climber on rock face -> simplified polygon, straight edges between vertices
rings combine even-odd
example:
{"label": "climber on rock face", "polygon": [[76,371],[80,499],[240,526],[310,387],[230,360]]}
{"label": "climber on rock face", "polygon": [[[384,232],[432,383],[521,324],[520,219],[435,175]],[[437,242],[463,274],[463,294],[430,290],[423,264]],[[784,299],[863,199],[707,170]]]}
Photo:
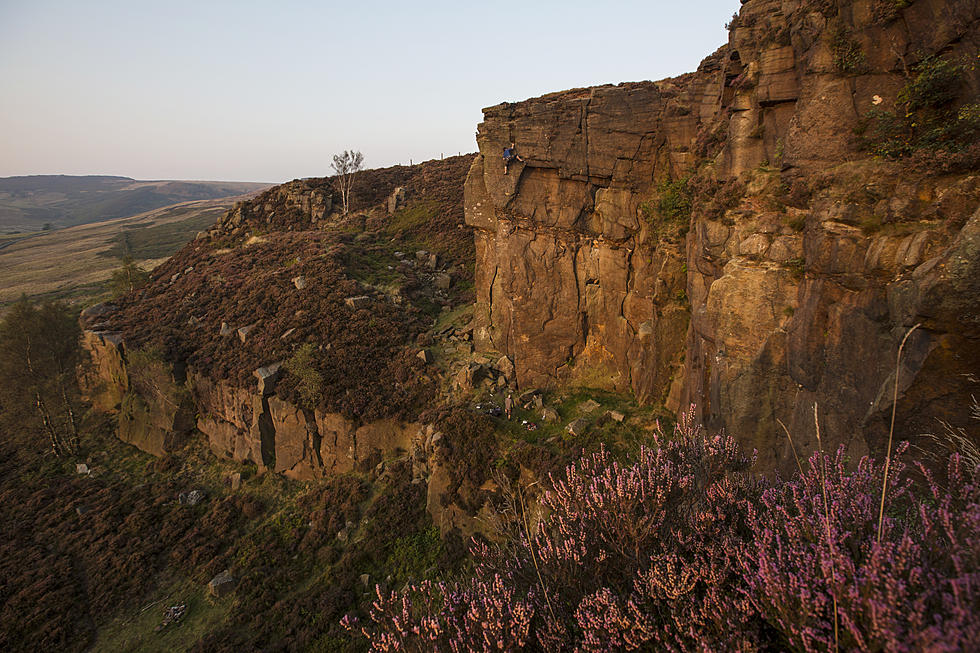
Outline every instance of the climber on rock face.
{"label": "climber on rock face", "polygon": [[510,143],[510,147],[503,149],[504,173],[507,176],[509,166],[515,159],[520,162],[524,162],[524,159],[519,156],[516,152],[516,147],[514,143]]}

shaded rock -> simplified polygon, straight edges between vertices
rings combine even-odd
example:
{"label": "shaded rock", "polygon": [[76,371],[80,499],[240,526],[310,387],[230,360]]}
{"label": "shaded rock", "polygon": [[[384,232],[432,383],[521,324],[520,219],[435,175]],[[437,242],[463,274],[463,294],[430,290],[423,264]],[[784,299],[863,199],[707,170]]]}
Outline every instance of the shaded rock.
{"label": "shaded rock", "polygon": [[508,380],[513,379],[514,369],[515,369],[512,360],[507,356],[502,356],[496,361],[495,366],[498,371]]}
{"label": "shaded rock", "polygon": [[258,394],[262,396],[268,396],[274,393],[276,384],[280,378],[283,361],[279,361],[269,365],[258,368],[253,373],[258,382]]}
{"label": "shaded rock", "polygon": [[581,417],[574,420],[567,425],[565,430],[573,436],[579,436],[585,433],[590,426],[591,422],[586,417]]}
{"label": "shaded rock", "polygon": [[202,502],[207,496],[203,490],[195,489],[187,492],[181,492],[178,496],[178,502],[182,505],[195,506]]}
{"label": "shaded rock", "polygon": [[291,279],[291,281],[297,290],[304,290],[307,286],[307,282],[304,276],[298,276]]}
{"label": "shaded rock", "polygon": [[559,421],[560,417],[556,410],[550,407],[543,407],[541,411],[541,417],[542,421],[549,423],[555,423]]}
{"label": "shaded rock", "polygon": [[87,464],[83,463],[77,463],[76,466],[76,474],[82,474],[86,475],[91,473],[91,471]]}
{"label": "shaded rock", "polygon": [[238,337],[243,344],[246,342],[249,333],[254,330],[258,323],[253,323],[253,324],[242,327],[237,330]]}
{"label": "shaded rock", "polygon": [[423,363],[428,364],[432,363],[434,359],[433,355],[430,350],[422,349],[417,353],[416,357],[420,359]]}
{"label": "shaded rock", "polygon": [[443,290],[447,290],[451,287],[452,283],[452,277],[448,274],[445,273],[435,274],[434,280],[434,284],[436,288]]}
{"label": "shaded rock", "polygon": [[371,304],[371,298],[368,296],[355,296],[346,298],[345,302],[347,306],[354,310],[359,310],[368,308]]}
{"label": "shaded rock", "polygon": [[208,590],[211,595],[220,598],[229,594],[234,590],[237,584],[237,580],[231,576],[227,569],[214,577],[208,584]]}
{"label": "shaded rock", "polygon": [[580,404],[578,408],[581,413],[588,414],[592,412],[596,409],[600,407],[599,403],[592,399],[588,399],[588,400]]}
{"label": "shaded rock", "polygon": [[229,475],[229,481],[230,487],[232,491],[237,491],[241,488],[242,480],[241,473],[236,472]]}
{"label": "shaded rock", "polygon": [[605,412],[605,416],[614,421],[621,423],[625,420],[625,414],[619,411],[613,410]]}
{"label": "shaded rock", "polygon": [[230,335],[236,330],[225,322],[222,322],[219,331],[219,335],[223,337]]}

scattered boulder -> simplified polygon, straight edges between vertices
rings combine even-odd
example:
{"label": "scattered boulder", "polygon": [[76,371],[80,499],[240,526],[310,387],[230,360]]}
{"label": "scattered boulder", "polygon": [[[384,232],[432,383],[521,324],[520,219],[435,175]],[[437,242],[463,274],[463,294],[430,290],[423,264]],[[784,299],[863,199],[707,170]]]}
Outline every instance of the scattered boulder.
{"label": "scattered boulder", "polygon": [[555,423],[559,421],[560,417],[556,410],[550,407],[544,407],[541,411],[541,417],[542,421],[549,423]]}
{"label": "scattered boulder", "polygon": [[165,611],[163,620],[155,629],[155,631],[160,631],[162,630],[172,623],[177,623],[182,620],[186,613],[186,604],[180,604],[178,605],[168,607]]}
{"label": "scattered boulder", "polygon": [[579,410],[581,413],[588,414],[592,412],[596,409],[600,407],[599,403],[592,399],[589,399],[581,404],[580,403]]}
{"label": "scattered boulder", "polygon": [[188,492],[181,492],[178,496],[178,502],[182,505],[195,506],[202,502],[207,497],[206,493],[202,490],[195,489]]}
{"label": "scattered boulder", "polygon": [[388,198],[386,203],[387,213],[392,214],[404,206],[407,194],[404,187],[396,187]]}
{"label": "scattered boulder", "polygon": [[253,373],[258,380],[258,394],[264,397],[273,394],[275,390],[275,386],[281,375],[282,360],[269,365],[258,368]]}
{"label": "scattered boulder", "polygon": [[296,329],[297,328],[293,327],[284,332],[280,337],[280,339],[284,340],[289,338],[296,330]]}
{"label": "scattered boulder", "polygon": [[219,332],[219,335],[223,337],[231,334],[236,330],[225,322],[222,322]]}
{"label": "scattered boulder", "polygon": [[91,471],[87,464],[83,463],[77,463],[76,466],[76,474],[82,474],[87,475],[91,473]]}
{"label": "scattered boulder", "polygon": [[235,578],[231,576],[227,569],[214,577],[208,584],[208,590],[211,595],[220,598],[230,593],[235,589],[237,582]]}
{"label": "scattered boulder", "polygon": [[434,270],[438,268],[439,260],[438,254],[434,253],[430,253],[426,260],[426,264],[429,269]]}
{"label": "scattered boulder", "polygon": [[521,394],[518,398],[520,404],[523,405],[529,404],[533,401],[535,397],[541,395],[541,391],[538,389],[529,389]]}
{"label": "scattered boulder", "polygon": [[508,380],[512,379],[515,369],[514,364],[508,356],[503,356],[497,360],[495,366],[498,371]]}
{"label": "scattered boulder", "polygon": [[297,290],[304,290],[307,286],[307,282],[304,276],[298,276],[291,279],[293,284]]}
{"label": "scattered boulder", "polygon": [[240,328],[237,331],[240,340],[243,344],[246,342],[248,334],[256,327],[258,323],[257,322]]}
{"label": "scattered boulder", "polygon": [[590,425],[590,421],[587,418],[581,417],[574,420],[566,426],[566,431],[574,436],[579,436],[584,434],[588,429]]}
{"label": "scattered boulder", "polygon": [[241,487],[242,480],[241,473],[236,472],[229,475],[229,480],[230,486],[232,491],[238,491]]}
{"label": "scattered boulder", "polygon": [[420,263],[424,263],[428,260],[429,256],[429,252],[424,250],[419,250],[415,252],[416,260]]}
{"label": "scattered boulder", "polygon": [[438,289],[443,290],[447,290],[451,287],[452,283],[452,277],[448,274],[445,273],[435,274],[434,280],[434,284]]}
{"label": "scattered boulder", "polygon": [[433,355],[430,350],[425,349],[421,349],[417,354],[417,358],[419,358],[423,363],[428,364],[432,363],[434,359]]}
{"label": "scattered boulder", "polygon": [[347,306],[354,310],[359,310],[368,308],[371,303],[371,298],[367,296],[346,297],[345,302]]}
{"label": "scattered boulder", "polygon": [[614,421],[621,423],[625,420],[625,414],[619,411],[613,410],[609,410],[604,414]]}

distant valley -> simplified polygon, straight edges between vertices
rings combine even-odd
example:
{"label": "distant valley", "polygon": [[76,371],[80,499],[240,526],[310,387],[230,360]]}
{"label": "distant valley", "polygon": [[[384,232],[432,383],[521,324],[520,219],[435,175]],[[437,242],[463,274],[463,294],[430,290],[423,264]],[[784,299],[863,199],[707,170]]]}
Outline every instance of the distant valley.
{"label": "distant valley", "polygon": [[209,227],[233,205],[269,186],[261,183],[230,182],[139,181],[123,177],[32,176],[0,178],[0,311],[22,295],[37,299],[57,299],[71,302],[90,301],[106,293],[105,282],[124,256],[130,256],[144,268],[151,269],[171,255],[199,232]]}
{"label": "distant valley", "polygon": [[35,175],[0,178],[0,234],[39,231],[45,228],[53,229],[126,217],[166,206],[190,201],[219,199],[246,194],[266,188],[271,184],[251,182],[195,181],[144,181],[118,176]]}

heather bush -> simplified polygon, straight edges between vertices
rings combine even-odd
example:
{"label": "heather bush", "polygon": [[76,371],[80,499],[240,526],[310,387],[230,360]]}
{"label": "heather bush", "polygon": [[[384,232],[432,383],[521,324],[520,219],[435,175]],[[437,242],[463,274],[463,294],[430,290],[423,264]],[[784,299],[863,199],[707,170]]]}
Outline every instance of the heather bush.
{"label": "heather bush", "polygon": [[832,456],[814,453],[805,472],[788,482],[777,482],[767,489],[748,520],[755,537],[746,545],[741,561],[747,599],[779,636],[778,647],[809,651],[826,650],[838,646],[850,650],[965,650],[980,637],[980,492],[976,469],[967,469],[955,453],[949,460],[947,485],[941,488],[923,466],[918,467],[921,480],[916,484],[900,462],[893,461],[887,489],[885,514],[880,541],[877,536],[882,467],[869,458],[862,459],[854,472],[848,471],[843,447]]}
{"label": "heather bush", "polygon": [[868,457],[850,466],[843,448],[832,455],[813,454],[806,469],[791,479],[760,480],[750,474],[751,459],[740,453],[733,439],[724,435],[708,436],[686,415],[670,438],[661,433],[631,461],[618,460],[604,449],[567,467],[529,509],[523,487],[514,488],[501,516],[510,518],[510,537],[493,543],[472,542],[473,571],[454,582],[424,583],[387,593],[378,588],[368,622],[346,617],[345,627],[363,632],[373,650],[741,650],[966,650],[980,635],[980,473],[953,454],[941,486],[925,468],[892,460],[880,537],[878,525],[883,468]]}

